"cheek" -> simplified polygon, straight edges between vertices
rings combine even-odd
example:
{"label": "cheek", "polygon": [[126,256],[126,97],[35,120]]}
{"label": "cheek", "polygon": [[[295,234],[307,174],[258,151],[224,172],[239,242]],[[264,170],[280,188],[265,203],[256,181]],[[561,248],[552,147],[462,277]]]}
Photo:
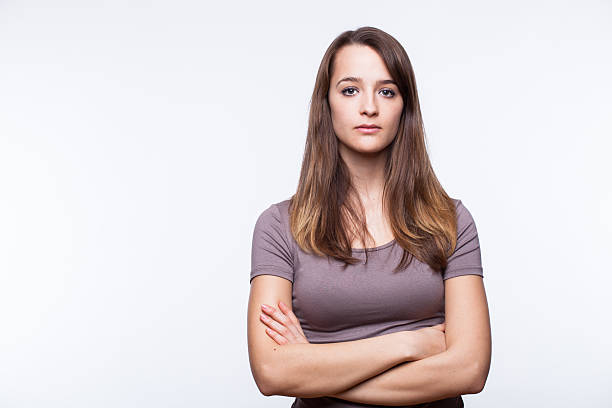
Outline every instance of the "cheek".
{"label": "cheek", "polygon": [[391,117],[393,118],[391,122],[391,127],[396,130],[399,126],[399,124],[401,117],[403,106],[399,106],[401,107],[397,108],[392,112]]}
{"label": "cheek", "polygon": [[340,107],[334,106],[333,108],[330,106],[332,122],[333,123],[333,127],[336,133],[340,133],[344,132],[346,127],[348,123],[348,119],[346,114],[344,110]]}
{"label": "cheek", "polygon": [[335,118],[334,125],[339,131],[346,131],[347,121],[346,115],[345,115],[341,112],[336,112]]}

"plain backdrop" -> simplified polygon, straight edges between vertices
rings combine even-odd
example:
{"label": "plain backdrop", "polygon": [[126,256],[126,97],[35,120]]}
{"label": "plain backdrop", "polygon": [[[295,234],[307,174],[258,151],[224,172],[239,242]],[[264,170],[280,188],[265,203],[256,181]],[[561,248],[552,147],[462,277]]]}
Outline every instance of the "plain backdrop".
{"label": "plain backdrop", "polygon": [[245,337],[252,233],[256,217],[271,204],[287,199],[295,192],[305,141],[310,97],[320,60],[331,41],[342,32],[369,24],[390,33],[403,44],[414,66],[431,160],[437,175],[450,196],[461,199],[475,219],[479,233],[493,335],[492,365],[484,392],[463,397],[467,407],[603,406],[609,404],[612,363],[610,344],[612,213],[611,163],[612,111],[612,5],[610,1],[324,1],[295,2],[105,1],[0,1],[0,407],[289,407],[294,398],[260,395],[250,371]]}

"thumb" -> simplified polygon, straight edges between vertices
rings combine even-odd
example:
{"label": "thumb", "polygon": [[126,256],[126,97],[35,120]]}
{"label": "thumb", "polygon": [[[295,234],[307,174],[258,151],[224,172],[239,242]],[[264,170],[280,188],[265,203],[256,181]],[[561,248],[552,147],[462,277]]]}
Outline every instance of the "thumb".
{"label": "thumb", "polygon": [[443,323],[433,326],[433,328],[443,331],[445,331],[445,323]]}

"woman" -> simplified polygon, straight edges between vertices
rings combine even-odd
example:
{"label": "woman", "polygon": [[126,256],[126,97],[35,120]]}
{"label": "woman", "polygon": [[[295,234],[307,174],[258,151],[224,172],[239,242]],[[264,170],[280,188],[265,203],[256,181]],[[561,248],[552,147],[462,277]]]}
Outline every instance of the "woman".
{"label": "woman", "polygon": [[393,37],[376,28],[364,27],[343,33],[331,43],[321,62],[312,96],[307,140],[298,189],[291,199],[271,205],[258,217],[253,234],[251,288],[248,311],[248,342],[250,363],[255,382],[264,395],[296,396],[292,407],[358,407],[384,405],[396,406],[463,407],[462,394],[477,393],[483,389],[490,367],[491,341],[488,309],[483,282],[479,240],[473,218],[461,201],[449,197],[438,182],[428,158],[414,74],[406,51]]}

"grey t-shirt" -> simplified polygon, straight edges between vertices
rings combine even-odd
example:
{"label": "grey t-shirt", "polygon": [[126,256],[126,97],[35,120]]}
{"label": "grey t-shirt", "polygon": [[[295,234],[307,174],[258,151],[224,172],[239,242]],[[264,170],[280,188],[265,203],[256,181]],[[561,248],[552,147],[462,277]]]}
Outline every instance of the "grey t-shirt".
{"label": "grey t-shirt", "polygon": [[[444,322],[444,280],[467,274],[483,276],[478,235],[474,221],[470,213],[460,200],[453,199],[457,209],[458,239],[454,253],[448,258],[448,265],[441,275],[428,265],[414,258],[408,267],[394,273],[393,269],[397,266],[401,258],[403,249],[394,240],[377,247],[368,249],[368,262],[350,265],[343,271],[342,262],[330,257],[324,257],[306,253],[299,248],[289,229],[289,200],[273,204],[261,213],[254,227],[250,278],[264,274],[280,276],[292,282],[292,307],[309,342],[314,343],[342,342],[373,337],[405,330],[415,330]],[[291,408],[317,407],[334,408],[378,407],[379,405],[360,404],[331,397],[296,398]],[[416,405],[411,407],[463,407],[463,400],[459,396],[438,401]],[[353,256],[365,260],[365,250],[353,248]]]}

